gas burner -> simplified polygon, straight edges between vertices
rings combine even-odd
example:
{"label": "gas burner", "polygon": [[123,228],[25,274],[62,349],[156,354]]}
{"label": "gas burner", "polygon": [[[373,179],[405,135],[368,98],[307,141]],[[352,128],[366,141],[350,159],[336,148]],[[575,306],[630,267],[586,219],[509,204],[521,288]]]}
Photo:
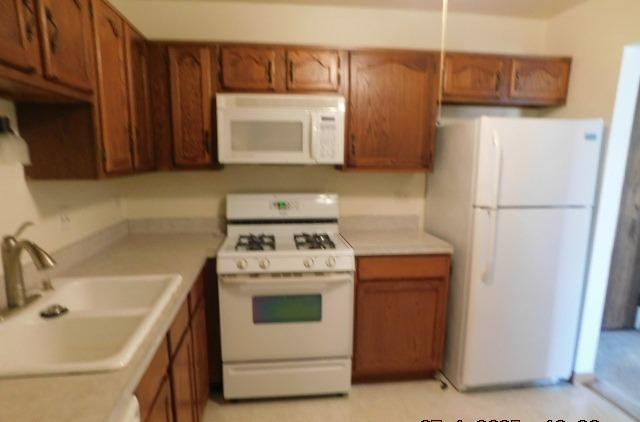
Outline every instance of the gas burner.
{"label": "gas burner", "polygon": [[294,238],[297,249],[309,250],[324,249],[336,249],[335,245],[328,234],[324,233],[317,233],[311,234],[304,233],[300,234],[295,234]]}
{"label": "gas burner", "polygon": [[248,235],[240,235],[236,244],[235,249],[241,251],[261,251],[265,250],[270,251],[275,251],[275,236],[262,234],[256,235],[250,234]]}

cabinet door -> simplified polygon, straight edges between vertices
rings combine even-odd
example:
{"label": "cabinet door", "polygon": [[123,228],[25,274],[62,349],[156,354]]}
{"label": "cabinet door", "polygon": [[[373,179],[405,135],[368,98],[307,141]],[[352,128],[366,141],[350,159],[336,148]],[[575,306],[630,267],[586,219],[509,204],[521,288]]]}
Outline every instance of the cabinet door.
{"label": "cabinet door", "polygon": [[62,84],[89,92],[93,91],[93,54],[91,21],[90,0],[38,0],[41,40],[43,50],[44,72],[46,77]]}
{"label": "cabinet door", "polygon": [[436,109],[438,85],[437,76],[437,59],[434,54],[417,52],[357,52],[351,54],[350,69],[350,98],[348,164],[353,167],[377,169],[430,169],[432,164],[436,121]]}
{"label": "cabinet door", "polygon": [[210,52],[208,48],[196,46],[171,46],[169,50],[171,97],[173,130],[174,160],[177,166],[201,166],[211,163],[211,105],[212,101]]}
{"label": "cabinet door", "polygon": [[37,64],[39,60],[37,48],[37,26],[35,20],[35,8],[33,0],[3,0],[0,4],[0,63],[13,67],[26,72],[35,72],[37,69]]}
{"label": "cabinet door", "polygon": [[507,70],[508,63],[504,58],[489,56],[457,54],[448,54],[445,60],[444,84],[443,89],[444,100],[450,102],[470,102],[487,103],[498,102],[504,93],[504,89],[507,85],[505,74]]}
{"label": "cabinet door", "polygon": [[224,46],[221,50],[221,60],[222,84],[223,88],[231,90],[270,91],[276,90],[276,66],[277,54],[276,50],[268,47]]}
{"label": "cabinet door", "polygon": [[356,315],[354,365],[354,377],[361,379],[371,378],[418,377],[432,376],[432,372],[441,368],[443,355],[447,296],[447,283],[443,280],[387,280],[358,282],[356,296]]}
{"label": "cabinet door", "polygon": [[337,91],[339,87],[339,56],[337,51],[305,49],[289,49],[286,53],[287,75],[287,89],[290,91]]}
{"label": "cabinet door", "polygon": [[99,97],[104,168],[106,173],[114,173],[130,171],[133,166],[131,151],[131,141],[128,91],[127,86],[127,75],[125,53],[125,25],[120,16],[105,3],[100,1],[96,3],[96,30],[99,64]]}
{"label": "cabinet door", "polygon": [[509,95],[511,99],[521,101],[528,102],[533,104],[548,105],[563,103],[566,100],[570,70],[570,60],[564,59],[544,59],[514,59],[512,63],[512,69]]}
{"label": "cabinet door", "polygon": [[161,387],[148,416],[143,420],[146,422],[174,422],[173,413],[173,404],[169,379],[166,377],[161,385]]}
{"label": "cabinet door", "polygon": [[194,353],[196,396],[197,403],[196,407],[199,417],[203,414],[209,395],[209,376],[207,338],[207,330],[205,308],[204,303],[201,302],[193,316],[192,323],[192,330]]}
{"label": "cabinet door", "polygon": [[197,422],[198,420],[196,401],[195,369],[193,343],[191,334],[187,332],[178,348],[171,366],[171,372],[173,392],[173,399],[176,422]]}
{"label": "cabinet door", "polygon": [[126,46],[131,124],[131,135],[133,143],[133,158],[135,170],[148,170],[154,168],[155,160],[152,133],[150,114],[148,68],[148,55],[146,42],[140,34],[127,25],[126,30]]}

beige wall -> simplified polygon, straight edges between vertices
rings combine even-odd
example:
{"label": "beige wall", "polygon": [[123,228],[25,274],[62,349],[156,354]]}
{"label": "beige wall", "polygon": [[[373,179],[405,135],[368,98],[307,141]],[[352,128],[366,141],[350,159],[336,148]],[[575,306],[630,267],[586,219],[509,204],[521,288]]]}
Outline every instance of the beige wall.
{"label": "beige wall", "polygon": [[[37,225],[29,229],[25,236],[35,241],[46,249],[52,251],[69,244],[123,219],[114,184],[109,182],[30,182],[25,179],[22,165],[0,165],[0,196],[1,200],[0,221],[0,236],[14,231],[23,221],[32,220]],[[0,115],[14,116],[13,104],[0,98]],[[60,222],[60,214],[67,214],[70,218],[70,223],[63,228]]]}
{"label": "beige wall", "polygon": [[[440,13],[431,11],[381,8],[362,8],[281,4],[261,4],[244,2],[139,0],[112,0],[114,4],[148,37],[156,39],[215,40],[314,44],[344,46],[371,46],[440,49]],[[522,53],[541,53],[544,48],[544,20],[524,19],[458,14],[450,14],[449,47],[462,50]]]}
{"label": "beige wall", "polygon": [[573,66],[567,106],[553,111],[547,114],[557,117],[602,117],[609,123],[612,115],[624,45],[640,41],[640,0],[590,0],[547,21],[546,51],[551,54],[569,55],[573,57]]}

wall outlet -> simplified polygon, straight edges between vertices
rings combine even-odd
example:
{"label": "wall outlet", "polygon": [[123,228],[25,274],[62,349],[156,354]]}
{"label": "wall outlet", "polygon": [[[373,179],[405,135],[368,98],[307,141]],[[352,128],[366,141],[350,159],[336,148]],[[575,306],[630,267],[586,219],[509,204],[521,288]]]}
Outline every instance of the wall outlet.
{"label": "wall outlet", "polygon": [[59,215],[60,227],[61,231],[67,231],[71,229],[71,225],[72,223],[71,218],[67,210],[63,208],[60,213]]}

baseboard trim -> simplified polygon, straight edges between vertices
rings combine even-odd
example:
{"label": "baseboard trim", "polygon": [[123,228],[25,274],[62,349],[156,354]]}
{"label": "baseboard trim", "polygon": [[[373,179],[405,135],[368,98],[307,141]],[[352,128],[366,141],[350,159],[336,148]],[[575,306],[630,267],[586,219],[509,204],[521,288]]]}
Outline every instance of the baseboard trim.
{"label": "baseboard trim", "polygon": [[571,380],[571,383],[575,385],[578,384],[584,384],[588,385],[592,384],[596,381],[596,377],[595,373],[590,372],[588,373],[573,373]]}

